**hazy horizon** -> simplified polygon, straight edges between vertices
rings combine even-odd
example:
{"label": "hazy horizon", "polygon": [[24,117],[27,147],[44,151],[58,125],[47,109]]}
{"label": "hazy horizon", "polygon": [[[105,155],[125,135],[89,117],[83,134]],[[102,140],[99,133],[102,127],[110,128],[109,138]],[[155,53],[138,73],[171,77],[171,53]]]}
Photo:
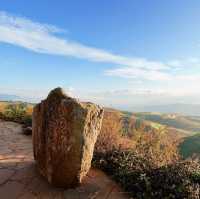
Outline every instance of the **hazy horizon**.
{"label": "hazy horizon", "polygon": [[[121,111],[134,112],[132,113],[142,112],[161,113],[172,113],[184,115],[189,116],[200,116],[200,103],[186,104],[182,103],[178,103],[174,104],[173,103],[169,104],[160,104],[144,105],[140,105],[130,106],[125,104],[121,105],[120,104],[116,105],[110,104],[104,105],[106,104],[99,104],[101,105],[105,108],[109,108]],[[7,102],[22,102],[35,104],[40,102],[48,96],[44,96],[44,98],[33,101],[32,100],[31,98],[26,98],[15,95],[0,94],[0,102],[4,101]],[[80,100],[84,101],[84,100],[83,100],[79,98],[79,100]],[[77,96],[72,96],[72,95],[70,96],[75,97]],[[88,101],[89,100],[85,100],[86,101],[84,102]]]}

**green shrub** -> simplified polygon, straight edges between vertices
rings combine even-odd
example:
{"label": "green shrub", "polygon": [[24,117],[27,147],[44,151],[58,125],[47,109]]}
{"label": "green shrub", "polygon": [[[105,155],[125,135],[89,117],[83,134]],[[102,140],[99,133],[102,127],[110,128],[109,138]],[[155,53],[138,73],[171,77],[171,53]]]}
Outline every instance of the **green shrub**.
{"label": "green shrub", "polygon": [[193,172],[191,176],[191,179],[196,182],[200,184],[200,172]]}
{"label": "green shrub", "polygon": [[21,123],[24,124],[25,127],[31,127],[32,125],[32,115],[29,115],[28,114],[24,115],[24,116]]}
{"label": "green shrub", "polygon": [[15,119],[18,120],[18,119],[21,120],[24,116],[26,113],[26,108],[27,108],[25,104],[23,103],[17,103],[15,104],[9,104],[5,109],[4,113],[7,118]]}
{"label": "green shrub", "polygon": [[198,163],[189,161],[182,161],[172,164],[164,166],[157,168],[146,158],[139,155],[132,151],[126,151],[118,149],[105,153],[95,153],[93,159],[92,163],[94,167],[100,168],[113,177],[113,179],[119,183],[125,191],[129,192],[132,197],[139,199],[151,199],[175,198],[180,199],[184,198],[199,199],[200,193],[200,183],[199,178],[200,166]]}
{"label": "green shrub", "polygon": [[31,126],[32,124],[32,116],[29,114],[27,114],[27,104],[25,103],[13,103],[15,104],[10,104],[6,107],[4,112],[2,113],[1,113],[0,117],[3,119],[20,123],[25,125],[26,126]]}

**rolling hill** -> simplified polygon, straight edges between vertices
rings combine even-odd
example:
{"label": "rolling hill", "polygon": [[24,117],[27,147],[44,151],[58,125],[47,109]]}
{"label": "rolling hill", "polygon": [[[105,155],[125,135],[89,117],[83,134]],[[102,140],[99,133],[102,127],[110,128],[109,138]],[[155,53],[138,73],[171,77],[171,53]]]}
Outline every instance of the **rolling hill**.
{"label": "rolling hill", "polygon": [[[200,134],[196,134],[200,132],[200,116],[186,116],[178,114],[167,114],[147,112],[139,113],[135,113],[117,110],[109,108],[104,108],[105,112],[104,111],[104,116],[102,128],[102,131],[113,134],[115,133],[119,135],[125,136],[132,139],[136,133],[146,133],[154,131],[158,132],[164,128],[168,136],[174,140],[181,141],[180,148],[180,152],[183,157],[188,157],[194,154],[200,154]],[[21,103],[19,102],[9,102],[3,101],[5,102],[0,102],[0,112],[4,111],[7,105],[14,103]],[[27,112],[31,115],[34,104],[27,103]]]}
{"label": "rolling hill", "polygon": [[180,147],[180,152],[184,158],[193,157],[191,156],[196,157],[200,157],[200,134],[195,134],[197,135],[190,136],[185,138],[183,142],[181,143],[179,147]]}
{"label": "rolling hill", "polygon": [[124,135],[131,137],[135,132],[139,131],[143,132],[147,132],[152,130],[157,127],[156,125],[152,126],[153,122],[146,121],[136,117],[131,113],[108,108],[104,108],[104,118],[103,127],[109,123],[110,129],[114,128],[115,126],[115,129],[119,134]]}
{"label": "rolling hill", "polygon": [[181,135],[181,131],[183,136],[179,138],[183,141],[180,142],[179,148],[180,154],[181,154],[183,158],[198,157],[200,157],[200,117],[198,116],[185,116],[178,114],[171,114],[151,113],[135,113],[136,116],[142,119],[149,120],[154,122],[158,122],[160,124],[167,125],[170,133],[172,134],[178,132],[179,135]]}
{"label": "rolling hill", "polygon": [[178,114],[166,114],[149,112],[145,112],[143,113],[134,113],[135,116],[140,118],[146,120],[159,123],[160,124],[167,125],[167,126],[175,128],[181,130],[185,133],[190,135],[193,134],[200,132],[200,121],[199,117],[186,116]]}

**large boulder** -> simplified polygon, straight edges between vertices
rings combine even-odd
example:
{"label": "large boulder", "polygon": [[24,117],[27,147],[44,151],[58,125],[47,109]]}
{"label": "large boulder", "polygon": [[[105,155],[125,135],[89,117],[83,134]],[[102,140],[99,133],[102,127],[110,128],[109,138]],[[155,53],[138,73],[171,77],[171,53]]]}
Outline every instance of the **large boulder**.
{"label": "large boulder", "polygon": [[47,99],[36,105],[33,111],[33,142],[34,158],[35,158],[37,167],[41,175],[47,179],[49,183],[55,186],[69,188],[76,186],[81,183],[82,179],[87,173],[90,168],[95,142],[100,131],[103,115],[103,109],[97,105],[90,103],[80,103],[79,101],[68,96],[63,92],[61,88],[56,88],[49,93]]}

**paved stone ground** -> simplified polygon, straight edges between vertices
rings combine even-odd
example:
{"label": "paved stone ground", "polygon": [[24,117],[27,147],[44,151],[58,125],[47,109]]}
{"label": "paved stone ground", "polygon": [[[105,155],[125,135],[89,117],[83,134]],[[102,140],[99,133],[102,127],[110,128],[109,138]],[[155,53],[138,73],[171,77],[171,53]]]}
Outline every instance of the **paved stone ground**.
{"label": "paved stone ground", "polygon": [[0,199],[128,199],[127,194],[123,193],[117,185],[107,176],[102,172],[98,170],[92,169],[85,178],[83,184],[79,187],[75,189],[69,189],[67,190],[55,188],[49,185],[37,172],[34,161],[32,153],[32,145],[31,136],[22,135],[22,130],[20,125],[15,123],[11,122],[0,121]]}

